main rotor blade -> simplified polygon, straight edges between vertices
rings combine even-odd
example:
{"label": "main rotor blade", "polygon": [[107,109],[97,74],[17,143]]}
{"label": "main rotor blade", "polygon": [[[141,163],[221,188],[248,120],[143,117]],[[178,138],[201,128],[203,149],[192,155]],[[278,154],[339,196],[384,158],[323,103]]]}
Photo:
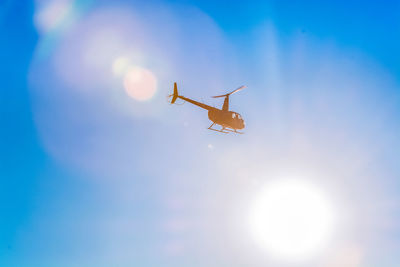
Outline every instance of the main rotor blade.
{"label": "main rotor blade", "polygon": [[247,87],[244,85],[242,86],[241,86],[228,94],[229,95],[237,92],[244,89],[245,88]]}
{"label": "main rotor blade", "polygon": [[238,88],[227,94],[215,96],[212,96],[213,98],[224,97],[228,96],[241,90],[247,87],[243,85],[244,86],[241,86]]}

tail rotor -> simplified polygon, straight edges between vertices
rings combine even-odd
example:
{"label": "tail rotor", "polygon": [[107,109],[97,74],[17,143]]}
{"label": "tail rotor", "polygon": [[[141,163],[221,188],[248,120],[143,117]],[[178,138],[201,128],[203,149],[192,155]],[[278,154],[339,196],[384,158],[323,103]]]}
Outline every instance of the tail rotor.
{"label": "tail rotor", "polygon": [[176,100],[178,97],[177,83],[175,81],[174,85],[174,89],[173,94],[172,94],[168,96],[173,98],[172,99],[170,103],[173,104],[174,104]]}

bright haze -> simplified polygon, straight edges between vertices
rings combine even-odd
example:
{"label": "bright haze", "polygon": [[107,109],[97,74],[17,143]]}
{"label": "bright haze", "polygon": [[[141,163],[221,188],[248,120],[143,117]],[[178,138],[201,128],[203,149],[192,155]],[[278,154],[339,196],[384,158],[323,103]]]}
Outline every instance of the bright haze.
{"label": "bright haze", "polygon": [[[157,0],[141,1],[43,0],[27,1],[8,0],[0,2],[0,78],[1,82],[0,113],[0,266],[168,266],[231,267],[248,266],[397,267],[400,263],[400,52],[400,5],[394,2],[322,1],[169,1]],[[218,133],[206,129],[211,125],[205,110],[177,99],[175,106],[168,103],[167,96],[172,93],[174,82],[183,96],[220,108],[224,99],[209,97],[228,93],[242,85],[247,88],[230,97],[230,109],[241,114],[247,124],[243,135]]]}

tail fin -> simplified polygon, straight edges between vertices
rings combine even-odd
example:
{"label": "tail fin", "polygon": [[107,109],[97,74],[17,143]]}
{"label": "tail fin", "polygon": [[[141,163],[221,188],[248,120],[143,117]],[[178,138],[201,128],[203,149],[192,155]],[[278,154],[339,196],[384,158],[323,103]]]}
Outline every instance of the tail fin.
{"label": "tail fin", "polygon": [[174,85],[174,89],[172,97],[171,104],[175,103],[175,102],[178,97],[177,83],[175,81]]}

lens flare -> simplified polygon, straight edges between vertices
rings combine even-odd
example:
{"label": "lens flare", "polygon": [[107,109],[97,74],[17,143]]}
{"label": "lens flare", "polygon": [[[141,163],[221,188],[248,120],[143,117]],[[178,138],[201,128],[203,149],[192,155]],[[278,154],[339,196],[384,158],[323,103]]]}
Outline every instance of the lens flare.
{"label": "lens flare", "polygon": [[150,71],[146,69],[138,67],[130,68],[125,75],[124,80],[124,87],[127,94],[134,99],[140,101],[144,101],[148,100],[152,98],[156,92],[157,88],[157,80],[154,74]]}
{"label": "lens flare", "polygon": [[42,33],[46,33],[54,29],[61,24],[63,20],[65,20],[67,16],[71,11],[73,7],[73,1],[69,0],[48,0],[46,1],[36,1],[36,11],[34,17],[35,24],[38,30]]}
{"label": "lens flare", "polygon": [[251,231],[255,239],[262,247],[267,249],[272,255],[287,260],[297,260],[307,258],[319,250],[328,237],[331,230],[333,216],[330,206],[318,189],[309,184],[294,180],[283,181],[267,186],[256,199],[251,211],[250,222]]}
{"label": "lens flare", "polygon": [[127,57],[119,57],[115,59],[112,65],[112,70],[114,74],[114,75],[119,76],[124,74],[129,68],[130,61],[129,60]]}

